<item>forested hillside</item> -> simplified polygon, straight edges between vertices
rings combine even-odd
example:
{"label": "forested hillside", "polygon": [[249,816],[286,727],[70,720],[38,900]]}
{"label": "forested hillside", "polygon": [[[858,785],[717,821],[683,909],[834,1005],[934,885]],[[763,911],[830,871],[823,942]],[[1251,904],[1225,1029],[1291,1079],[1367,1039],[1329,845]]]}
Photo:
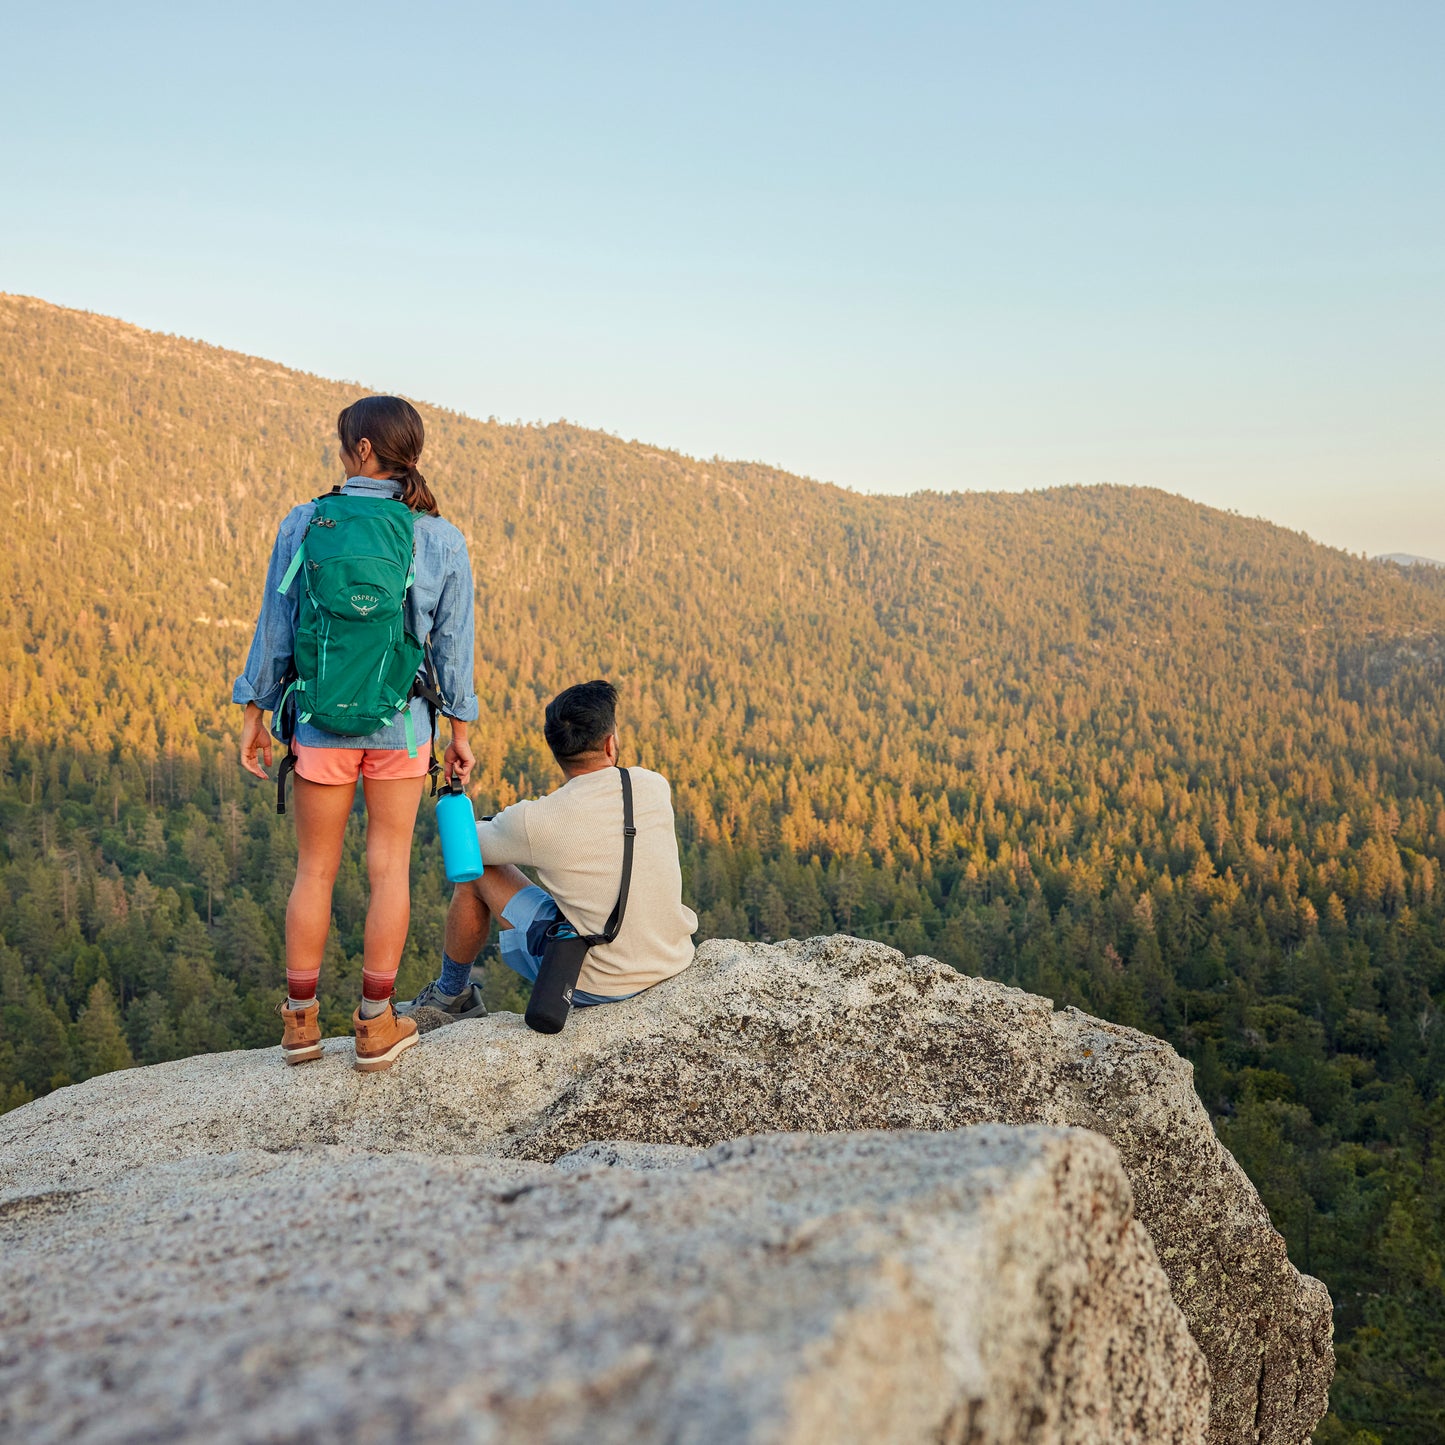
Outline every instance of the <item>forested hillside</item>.
{"label": "forested hillside", "polygon": [[[755,465],[700,461],[566,425],[501,426],[429,408],[424,473],[471,545],[479,598],[478,800],[483,812],[555,781],[539,732],[541,704],[563,684],[605,674],[623,691],[626,755],[673,778],[689,889],[707,935],[777,937],[843,929],[923,952],[1167,1037],[1195,1063],[1197,1087],[1305,1269],[1326,1279],[1336,1300],[1341,1372],[1322,1439],[1435,1441],[1445,1429],[1445,571],[1366,562],[1279,529],[1145,489],[869,498]],[[334,416],[360,389],[26,299],[0,296],[0,451],[6,470],[0,685],[0,1100],[9,1107],[94,1071],[273,1040],[284,971],[278,932],[294,849],[268,789],[238,772],[229,689],[246,651],[269,548],[283,510],[339,479]],[[348,844],[323,995],[329,1026],[344,1029],[358,981],[365,888],[357,829]],[[429,808],[424,806],[404,991],[431,975],[445,903]],[[495,1004],[516,996],[500,973],[489,986]]]}

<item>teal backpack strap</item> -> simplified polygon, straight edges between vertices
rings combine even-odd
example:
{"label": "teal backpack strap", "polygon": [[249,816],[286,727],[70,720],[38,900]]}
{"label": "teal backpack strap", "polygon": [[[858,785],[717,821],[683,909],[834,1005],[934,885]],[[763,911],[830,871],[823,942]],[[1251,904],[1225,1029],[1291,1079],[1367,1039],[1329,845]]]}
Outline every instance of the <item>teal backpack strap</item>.
{"label": "teal backpack strap", "polygon": [[[302,563],[305,551],[305,534],[302,539],[277,589],[278,593],[283,595],[287,594]],[[325,496],[314,499],[315,503],[319,504],[327,497],[341,494],[342,490],[341,484],[337,484]]]}
{"label": "teal backpack strap", "polygon": [[287,594],[302,563],[305,553],[305,540],[303,536],[280,583],[277,588],[278,593],[282,595]]}
{"label": "teal backpack strap", "polygon": [[418,755],[418,750],[414,724],[409,701],[403,704],[404,732],[407,745],[408,756],[415,759]]}
{"label": "teal backpack strap", "polygon": [[[276,710],[279,711],[286,703],[293,693],[300,695],[305,693],[307,689],[305,680],[298,678],[292,681],[284,692]],[[298,711],[302,704],[298,701],[297,705],[298,709],[297,722],[302,723],[309,722],[312,715],[309,711],[305,712]]]}

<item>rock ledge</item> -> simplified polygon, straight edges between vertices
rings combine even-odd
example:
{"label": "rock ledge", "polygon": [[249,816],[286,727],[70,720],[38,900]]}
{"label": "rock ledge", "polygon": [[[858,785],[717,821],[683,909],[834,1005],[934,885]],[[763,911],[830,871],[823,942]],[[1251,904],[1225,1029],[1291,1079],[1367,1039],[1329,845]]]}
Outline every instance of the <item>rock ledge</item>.
{"label": "rock ledge", "polygon": [[[450,1155],[547,1164],[599,1140],[706,1148],[745,1135],[777,1131],[950,1130],[985,1123],[1090,1129],[1113,1142],[1131,1186],[1135,1208],[1212,1374],[1210,1440],[1302,1443],[1323,1413],[1333,1366],[1328,1292],[1294,1269],[1253,1187],[1216,1137],[1192,1087],[1191,1067],[1160,1041],[1005,987],[963,976],[928,958],[909,959],[881,945],[839,937],[770,946],[718,941],[703,946],[691,970],[633,1001],[579,1014],[555,1040],[530,1034],[513,1014],[459,1024],[432,1034],[390,1074],[362,1077],[349,1067],[349,1043],[333,1040],[323,1061],[287,1071],[270,1051],[217,1055],[100,1077],[0,1117],[0,1208],[27,1210],[23,1196],[96,1187],[138,1167],[243,1151],[282,1151],[328,1144],[377,1153],[424,1152],[439,1169]],[[671,1179],[677,1171],[653,1169],[637,1177]]]}
{"label": "rock ledge", "polygon": [[426,1440],[813,1445],[817,1442],[1201,1442],[1208,1422],[1207,1370],[1131,1208],[1128,1186],[1112,1147],[1086,1131],[984,1127],[954,1132],[751,1137],[684,1158],[674,1153],[563,1171],[484,1158],[360,1154],[334,1147],[280,1155],[248,1151],[139,1167],[81,1194],[41,1196],[4,1222],[0,1432],[9,1440]]}

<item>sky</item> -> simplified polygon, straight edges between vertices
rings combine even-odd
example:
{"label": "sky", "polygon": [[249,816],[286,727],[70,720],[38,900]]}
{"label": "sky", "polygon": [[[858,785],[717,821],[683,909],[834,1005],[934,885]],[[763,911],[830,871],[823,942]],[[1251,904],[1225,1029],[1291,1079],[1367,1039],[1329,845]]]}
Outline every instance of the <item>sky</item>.
{"label": "sky", "polygon": [[0,5],[7,78],[0,132],[0,286],[487,417],[572,421],[700,455],[758,460],[863,490],[992,489],[1104,482],[1153,485],[1289,526],[1351,551],[1445,554],[1445,6],[1429,3],[1200,3],[670,4],[84,4]]}

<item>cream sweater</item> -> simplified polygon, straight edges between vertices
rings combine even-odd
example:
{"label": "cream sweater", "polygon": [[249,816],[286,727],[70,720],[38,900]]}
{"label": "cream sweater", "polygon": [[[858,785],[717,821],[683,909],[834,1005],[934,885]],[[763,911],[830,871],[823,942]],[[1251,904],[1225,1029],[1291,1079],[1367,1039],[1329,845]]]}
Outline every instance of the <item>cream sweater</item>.
{"label": "cream sweater", "polygon": [[[623,816],[620,774],[614,767],[575,776],[546,797],[516,803],[477,827],[483,862],[535,868],[542,887],[551,894],[563,914],[582,934],[602,933],[619,894],[623,848]],[[663,775],[634,766],[630,769],[636,833],[629,899],[621,930],[614,943],[591,948],[577,986],[585,991],[610,997],[635,992],[680,972],[692,961],[698,919],[681,901],[681,873],[669,785]]]}

